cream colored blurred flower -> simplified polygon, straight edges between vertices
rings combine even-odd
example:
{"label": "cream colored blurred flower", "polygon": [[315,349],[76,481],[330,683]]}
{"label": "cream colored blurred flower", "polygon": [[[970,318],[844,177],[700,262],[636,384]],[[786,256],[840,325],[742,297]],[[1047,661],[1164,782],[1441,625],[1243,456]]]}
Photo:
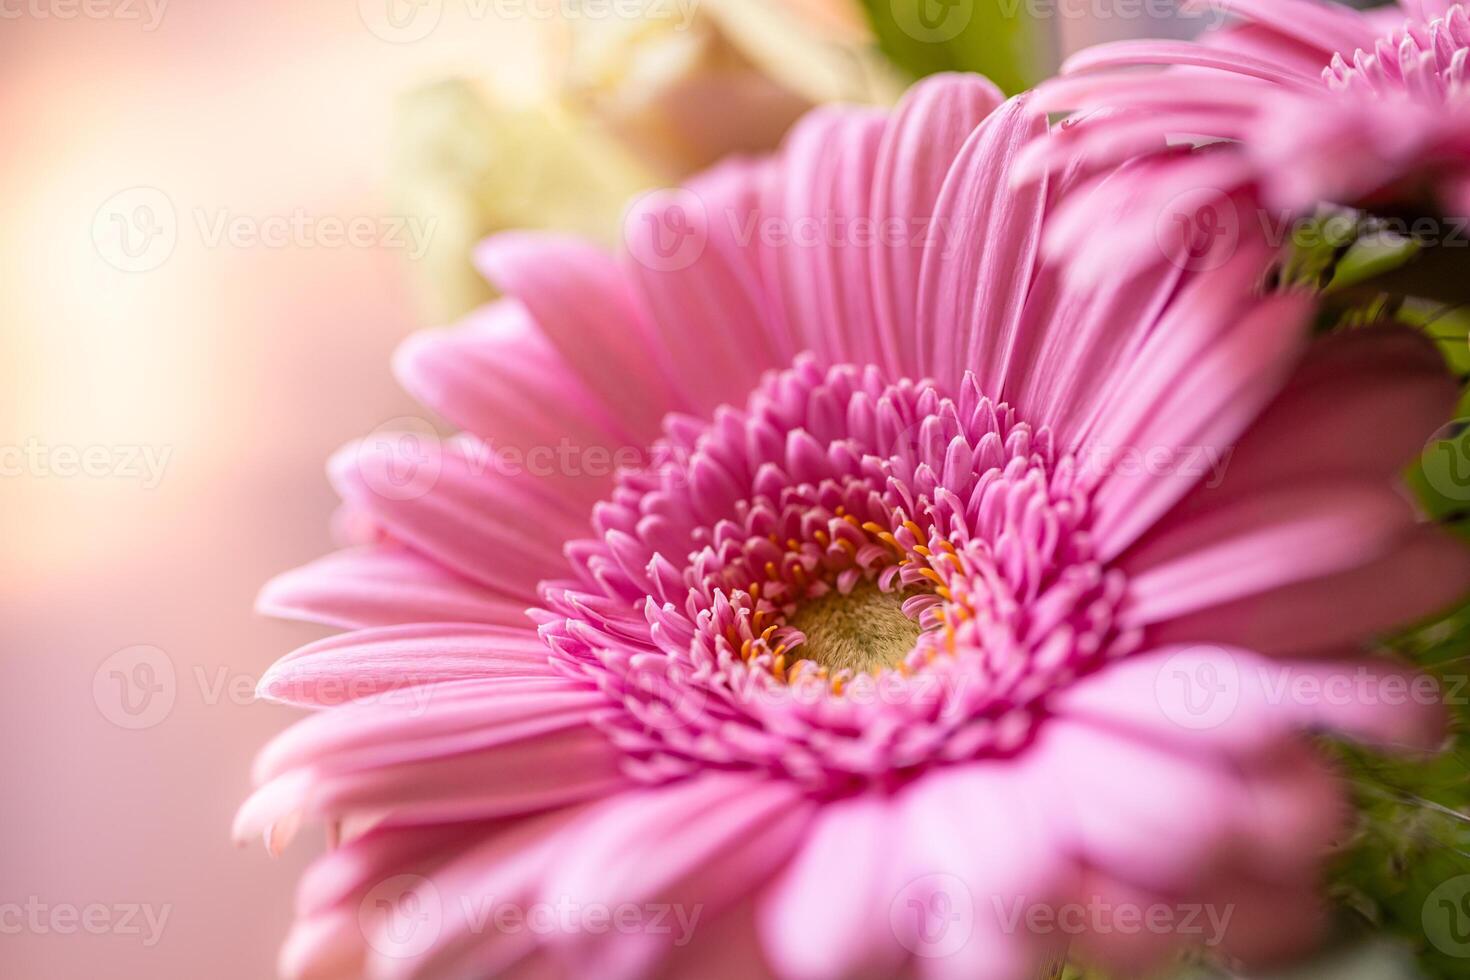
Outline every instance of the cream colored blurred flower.
{"label": "cream colored blurred flower", "polygon": [[[411,93],[401,103],[396,168],[405,211],[437,220],[434,242],[421,263],[427,315],[437,321],[455,318],[490,297],[490,291],[468,263],[473,243],[499,229],[522,227],[570,230],[610,244],[625,200],[643,189],[674,182],[730,153],[770,150],[797,117],[817,103],[832,101],[887,103],[895,99],[903,84],[877,50],[856,0],[643,0],[643,17],[597,16],[561,3],[561,16],[547,21],[544,35],[552,67],[540,92],[531,99],[511,99],[502,86],[487,80],[446,81]],[[625,12],[626,4],[596,9]]]}

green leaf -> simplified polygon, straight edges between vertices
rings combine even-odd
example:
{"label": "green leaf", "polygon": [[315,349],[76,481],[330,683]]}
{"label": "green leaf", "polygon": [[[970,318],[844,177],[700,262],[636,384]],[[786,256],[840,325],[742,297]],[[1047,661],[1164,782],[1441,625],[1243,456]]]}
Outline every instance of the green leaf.
{"label": "green leaf", "polygon": [[1019,0],[862,0],[883,51],[901,68],[917,77],[944,71],[966,71],[984,74],[1010,95],[1031,87],[1048,73],[1053,56],[1050,46],[1050,32],[1044,24],[1026,15],[1027,6]]}

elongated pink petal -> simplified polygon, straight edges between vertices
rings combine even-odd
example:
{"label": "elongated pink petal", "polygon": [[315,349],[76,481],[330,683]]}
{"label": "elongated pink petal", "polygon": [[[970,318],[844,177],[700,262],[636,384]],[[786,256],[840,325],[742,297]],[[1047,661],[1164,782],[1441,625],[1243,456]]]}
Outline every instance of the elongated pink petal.
{"label": "elongated pink petal", "polygon": [[391,545],[373,545],[336,553],[271,579],[257,600],[257,610],[265,614],[347,628],[386,626],[417,622],[457,622],[512,626],[529,626],[524,603],[507,600],[421,556],[408,549]]}
{"label": "elongated pink petal", "polygon": [[1221,70],[1258,78],[1292,88],[1315,90],[1318,84],[1318,77],[1247,55],[1187,42],[1155,40],[1123,41],[1093,46],[1071,57],[1062,67],[1063,74],[1074,74],[1092,71],[1149,65],[1177,65]]}
{"label": "elongated pink petal", "polygon": [[1016,768],[991,761],[930,771],[898,798],[903,867],[889,905],[890,925],[902,945],[915,955],[924,977],[975,980],[1000,980],[1034,973],[1064,946],[1059,937],[1032,936],[1022,925],[1028,908],[1058,903],[1072,892],[1074,871],[1071,857],[1050,834],[1041,796]]}
{"label": "elongated pink petal", "polygon": [[418,760],[441,758],[580,726],[600,705],[595,695],[560,676],[506,677],[440,684],[375,701],[363,699],[303,720],[274,739],[259,756],[254,773],[259,782],[300,767],[313,767],[319,774],[378,768]]}
{"label": "elongated pink petal", "polygon": [[658,960],[697,934],[700,922],[716,918],[729,906],[752,893],[782,863],[804,835],[816,806],[791,784],[748,773],[709,773],[674,785],[624,794],[596,807],[568,833],[572,839],[542,885],[541,896],[546,902],[573,895],[580,902],[611,907],[621,903],[670,907],[676,915],[667,930],[649,928],[630,935],[607,937],[574,934],[559,937],[566,947],[561,953],[579,974],[631,978],[648,975]]}
{"label": "elongated pink petal", "polygon": [[[784,363],[785,354],[778,354],[781,340],[766,329],[761,280],[739,242],[763,234],[762,217],[752,204],[759,191],[760,168],[734,161],[695,180],[682,189],[640,198],[624,219],[627,248],[623,264],[658,332],[660,353],[689,404],[704,417],[717,406],[741,401],[763,372]],[[691,254],[665,253],[676,242]],[[712,364],[721,365],[718,372],[709,372]]]}
{"label": "elongated pink petal", "polygon": [[888,975],[903,954],[888,924],[889,904],[894,895],[895,862],[891,853],[898,820],[890,804],[879,797],[859,796],[825,806],[813,822],[808,840],[762,902],[758,918],[768,958],[780,976],[801,980],[874,973]]}
{"label": "elongated pink petal", "polygon": [[1379,658],[1348,657],[1292,661],[1272,659],[1240,648],[1204,645],[1164,647],[1132,658],[1075,685],[1056,699],[1058,713],[1098,728],[1142,735],[1160,746],[1244,755],[1268,752],[1293,731],[1326,731],[1381,747],[1413,752],[1432,750],[1443,737],[1444,713],[1438,686],[1425,675]]}
{"label": "elongated pink petal", "polygon": [[1408,504],[1388,482],[1317,480],[1247,497],[1174,526],[1164,534],[1144,537],[1119,563],[1129,577],[1129,598],[1122,613],[1124,623],[1139,626],[1160,622],[1249,595],[1362,566],[1388,554],[1415,518]]}
{"label": "elongated pink petal", "polygon": [[[1241,436],[1265,404],[1277,394],[1305,343],[1304,328],[1309,302],[1303,297],[1283,296],[1262,302],[1209,347],[1189,349],[1190,342],[1208,341],[1208,333],[1171,337],[1160,330],[1158,348],[1170,347],[1194,361],[1178,375],[1167,376],[1167,359],[1151,358],[1148,346],[1141,352],[1134,378],[1123,380],[1122,412],[1107,421],[1091,444],[1098,465],[1107,467],[1112,454],[1176,452],[1192,447],[1211,447],[1219,456]],[[1101,553],[1106,559],[1118,555],[1193,487],[1200,475],[1174,474],[1159,479],[1145,468],[1112,468],[1096,492],[1097,534]],[[1220,311],[1201,311],[1218,318]]]}
{"label": "elongated pink petal", "polygon": [[533,603],[537,582],[563,574],[562,543],[583,530],[574,506],[556,496],[555,484],[521,472],[504,475],[494,448],[467,441],[422,443],[410,446],[395,440],[360,443],[340,450],[328,466],[334,485],[345,500],[371,515],[396,537],[429,557],[511,599]]}
{"label": "elongated pink petal", "polygon": [[665,412],[683,407],[668,379],[660,374],[655,363],[639,353],[653,343],[652,331],[615,259],[586,242],[548,234],[518,232],[496,235],[479,246],[474,257],[479,268],[497,286],[524,305],[548,339],[584,383],[608,405],[616,407],[628,430],[646,441],[654,436]]}
{"label": "elongated pink petal", "polygon": [[[538,447],[555,446],[565,441],[580,447],[596,446],[612,449],[644,441],[617,420],[617,406],[608,406],[576,375],[519,302],[504,299],[474,313],[456,327],[419,332],[405,341],[394,356],[394,373],[411,394],[450,421],[497,447],[514,447],[526,455]],[[611,484],[611,469],[588,475],[593,501]]]}
{"label": "elongated pink petal", "polygon": [[390,824],[435,823],[513,816],[576,803],[622,790],[628,782],[619,772],[619,759],[603,734],[583,725],[549,731],[478,751],[354,771],[321,779],[307,803],[308,814],[330,820],[354,813],[374,814]]}
{"label": "elongated pink petal", "polygon": [[1344,6],[1310,0],[1213,0],[1217,9],[1231,13],[1295,39],[1319,48],[1329,55],[1335,51],[1351,52],[1360,47],[1370,48],[1379,31],[1367,17]]}
{"label": "elongated pink petal", "polygon": [[1012,169],[1023,146],[1046,128],[1020,97],[995,110],[963,145],[936,202],[934,222],[937,233],[927,242],[920,273],[919,306],[916,318],[921,370],[954,387],[967,369],[975,372],[982,392],[997,397],[1002,392],[1009,355],[1028,293],[1040,239],[1040,223],[1047,191],[1041,185],[1013,190]]}
{"label": "elongated pink petal", "polygon": [[910,89],[884,132],[874,176],[872,215],[876,233],[887,236],[889,227],[896,230],[900,239],[871,250],[870,272],[882,351],[881,363],[896,376],[923,375],[916,340],[920,272],[925,247],[958,231],[935,222],[937,204],[943,184],[962,147],[982,121],[1004,102],[1004,95],[989,81],[976,75],[942,74],[928,77]]}
{"label": "elongated pink petal", "polygon": [[1275,655],[1307,655],[1323,652],[1448,610],[1470,595],[1470,550],[1437,527],[1411,529],[1382,559],[1345,572],[1296,584],[1208,608],[1155,625],[1149,629],[1150,642],[1159,645],[1194,642],[1236,645]]}
{"label": "elongated pink petal", "polygon": [[881,113],[849,107],[825,107],[806,116],[787,137],[781,171],[768,180],[761,202],[763,240],[760,249],[768,305],[779,310],[799,350],[813,351],[823,363],[842,363],[858,350],[876,352],[879,346],[867,286],[866,251],[853,236],[863,234],[868,221],[872,180],[885,121]]}

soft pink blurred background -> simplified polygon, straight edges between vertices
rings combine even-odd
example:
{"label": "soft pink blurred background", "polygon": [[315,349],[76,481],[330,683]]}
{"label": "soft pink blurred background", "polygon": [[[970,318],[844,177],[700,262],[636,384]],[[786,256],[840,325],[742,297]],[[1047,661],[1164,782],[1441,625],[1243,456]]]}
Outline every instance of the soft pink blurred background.
{"label": "soft pink blurred background", "polygon": [[[456,73],[496,73],[513,86],[540,74],[534,22],[472,17],[475,5],[445,4],[438,27],[414,43],[389,43],[365,27],[384,4],[215,1],[159,5],[160,0],[18,0],[0,17],[0,258],[0,490],[0,585],[4,671],[0,707],[6,734],[0,826],[0,977],[267,978],[288,922],[295,878],[316,844],[299,844],[281,860],[230,845],[230,818],[247,790],[251,755],[296,713],[249,701],[255,679],[274,658],[320,633],[255,617],[251,600],[266,577],[326,551],[333,498],[322,475],[323,460],[343,442],[389,419],[418,412],[389,378],[389,352],[417,322],[403,248],[211,242],[211,225],[223,216],[255,226],[277,216],[377,220],[395,213],[387,182],[392,98],[411,85]],[[176,216],[177,244],[128,259],[112,220],[163,200]],[[130,716],[115,678],[151,681],[135,669],[141,655],[154,683],[175,682]],[[158,477],[131,471],[138,451],[167,462]],[[68,475],[67,453],[92,454],[94,472]],[[157,938],[138,908],[167,917]],[[1087,34],[1069,22],[1065,44],[1075,48]],[[95,936],[77,920],[91,905]],[[109,657],[142,644],[157,652]]]}

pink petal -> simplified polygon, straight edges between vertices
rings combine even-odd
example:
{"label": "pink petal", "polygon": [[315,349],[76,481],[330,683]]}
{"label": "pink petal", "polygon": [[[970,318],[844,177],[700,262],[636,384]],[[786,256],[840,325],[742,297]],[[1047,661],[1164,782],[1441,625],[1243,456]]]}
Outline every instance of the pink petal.
{"label": "pink petal", "polygon": [[655,338],[616,260],[587,242],[544,233],[516,232],[497,235],[478,246],[474,261],[491,282],[524,305],[551,343],[581,380],[607,405],[617,407],[628,431],[645,442],[655,436],[664,413],[681,406],[674,389],[644,352],[655,348]]}
{"label": "pink petal", "polygon": [[1343,573],[1295,584],[1199,611],[1149,628],[1149,640],[1154,645],[1212,642],[1255,649],[1270,655],[1304,655],[1325,651],[1443,612],[1470,596],[1470,550],[1439,528],[1414,528],[1399,540],[1392,552],[1374,562]]}
{"label": "pink petal", "polygon": [[1198,645],[1166,647],[1131,657],[1073,685],[1053,700],[1059,714],[1108,730],[1134,732],[1165,745],[1245,756],[1269,750],[1296,731],[1327,731],[1387,748],[1424,752],[1438,746],[1443,733],[1443,710],[1437,685],[1424,675],[1377,658],[1345,658],[1299,661],[1274,660],[1234,647]]}
{"label": "pink petal", "polygon": [[1012,169],[1023,146],[1045,131],[1045,123],[1018,97],[993,112],[971,136],[959,152],[935,205],[935,234],[929,238],[922,261],[916,322],[921,372],[953,388],[967,369],[975,372],[983,392],[990,395],[1000,392],[1030,283],[1039,244],[1041,219],[1046,197],[1044,185],[1013,190]]}
{"label": "pink petal", "polygon": [[541,890],[544,901],[567,897],[581,906],[666,905],[686,915],[682,923],[669,922],[667,932],[650,929],[634,934],[572,935],[561,938],[568,944],[562,952],[578,975],[629,978],[647,975],[656,960],[670,953],[679,939],[699,938],[699,921],[716,916],[762,883],[784,860],[806,830],[814,807],[793,784],[745,773],[710,773],[668,786],[626,793],[600,805],[568,832],[570,840]]}
{"label": "pink petal", "polygon": [[1015,928],[1014,917],[1029,906],[1059,900],[1071,888],[1071,859],[1048,833],[1048,823],[1035,790],[1014,765],[990,762],[930,770],[898,798],[903,849],[907,862],[890,906],[890,924],[905,947],[916,954],[924,977],[964,980],[997,980],[1034,974],[1062,945]]}
{"label": "pink petal", "polygon": [[[690,404],[704,417],[720,404],[742,404],[764,371],[786,364],[792,354],[782,351],[782,340],[768,331],[762,286],[748,247],[742,248],[744,237],[759,235],[762,216],[754,205],[763,169],[743,161],[731,161],[695,179],[679,190],[649,194],[635,203],[624,220],[628,245],[623,264],[650,316],[658,337],[656,348],[667,359],[669,375],[676,379]],[[667,253],[668,246],[691,234],[691,254]]]}
{"label": "pink petal", "polygon": [[1311,477],[1332,474],[1372,476],[1388,481],[1422,452],[1429,437],[1450,418],[1459,388],[1433,344],[1419,333],[1404,329],[1378,328],[1337,334],[1315,341],[1285,389],[1235,447],[1219,486],[1203,488],[1187,502],[1194,507],[1205,507]]}
{"label": "pink petal", "polygon": [[585,533],[586,512],[556,496],[554,484],[523,473],[502,474],[494,449],[466,440],[409,445],[390,439],[350,445],[333,456],[328,471],[339,493],[417,551],[513,600],[535,603],[538,582],[564,575],[567,566],[561,552],[562,544]]}
{"label": "pink petal", "polygon": [[351,771],[435,759],[539,737],[547,733],[579,728],[589,715],[605,705],[601,694],[576,687],[569,679],[556,676],[510,676],[436,685],[376,701],[364,699],[304,719],[274,738],[256,759],[255,778],[261,782],[300,767],[320,773]]}
{"label": "pink petal", "polygon": [[876,355],[878,341],[867,285],[866,251],[850,238],[867,219],[874,171],[886,117],[876,110],[825,106],[810,113],[794,127],[783,145],[780,172],[770,175],[761,203],[762,219],[774,222],[772,240],[761,242],[762,269],[768,295],[767,305],[780,312],[799,350],[810,350],[826,364],[854,360],[861,349]]}
{"label": "pink petal", "polygon": [[[526,921],[542,881],[566,842],[565,830],[585,813],[585,807],[569,807],[502,825],[444,856],[443,862],[417,884],[418,907],[436,912],[434,941],[425,949],[394,949],[391,932],[373,944],[372,974],[385,980],[455,976],[507,976],[520,969],[535,969],[546,938],[531,929]],[[508,911],[520,914],[519,929],[503,928],[498,924]]]}
{"label": "pink petal", "polygon": [[621,791],[628,783],[619,770],[621,759],[600,732],[583,725],[460,756],[362,771],[331,778],[319,789],[309,812],[329,818],[356,812],[376,813],[394,824],[433,823],[519,815],[575,803]]}
{"label": "pink petal", "polygon": [[[1146,455],[1157,450],[1181,451],[1194,447],[1211,448],[1218,456],[1234,443],[1280,389],[1304,345],[1308,299],[1296,295],[1267,298],[1241,314],[1232,295],[1214,295],[1212,290],[1252,266],[1228,266],[1201,284],[1201,288],[1175,305],[1175,316],[1186,320],[1192,311],[1198,320],[1173,332],[1162,325],[1120,384],[1113,412],[1089,441],[1090,464],[1106,466],[1108,453],[1131,452]],[[1114,468],[1106,474],[1094,497],[1099,554],[1106,560],[1117,556],[1192,488],[1196,480],[1150,474],[1146,468]]]}
{"label": "pink petal", "polygon": [[888,922],[890,900],[894,897],[896,816],[887,800],[865,795],[825,805],[814,820],[806,843],[763,900],[757,916],[767,955],[777,974],[792,980],[824,980],[833,976],[890,975],[903,955]]}
{"label": "pink petal", "polygon": [[[394,372],[410,394],[455,424],[495,446],[513,446],[525,453],[539,446],[555,446],[565,439],[578,446],[618,447],[641,441],[618,423],[614,412],[585,385],[541,332],[522,304],[504,299],[475,312],[457,327],[419,332],[407,339],[394,356]],[[599,497],[611,474],[604,471],[591,493]]]}
{"label": "pink petal", "polygon": [[920,269],[926,244],[919,238],[943,237],[950,230],[932,225],[941,188],[960,150],[980,123],[1005,101],[1002,92],[984,77],[967,74],[938,74],[920,81],[907,92],[884,132],[875,169],[872,211],[873,222],[880,231],[891,222],[902,228],[903,242],[872,250],[870,266],[882,352],[881,363],[892,376],[917,377],[923,374],[915,343]]}
{"label": "pink petal", "polygon": [[[1062,73],[1069,74],[1152,65],[1183,65],[1197,68],[1216,69],[1258,78],[1290,88],[1315,92],[1319,86],[1317,75],[1301,73],[1291,67],[1277,64],[1245,54],[1188,42],[1159,40],[1116,41],[1094,46],[1072,56],[1063,66]],[[1160,83],[1167,84],[1167,79],[1159,78]]]}
{"label": "pink petal", "polygon": [[517,626],[529,626],[524,603],[506,600],[406,548],[392,545],[374,545],[335,553],[270,580],[257,599],[257,610],[267,615],[309,621],[345,628],[384,626],[418,622],[457,622]]}
{"label": "pink petal", "polygon": [[309,707],[326,707],[363,699],[381,699],[389,693],[404,693],[413,686],[463,680],[486,680],[499,677],[557,677],[547,658],[549,653],[529,623],[523,627],[459,624],[412,624],[354,631],[312,643],[282,658],[268,670],[259,683],[256,696],[269,700]]}
{"label": "pink petal", "polygon": [[1277,31],[1286,36],[1321,49],[1326,55],[1342,51],[1346,57],[1360,47],[1371,50],[1374,41],[1379,33],[1368,18],[1343,6],[1311,0],[1216,0],[1216,8]]}
{"label": "pink petal", "polygon": [[1414,520],[1412,509],[1390,484],[1375,481],[1319,480],[1247,497],[1197,516],[1157,535],[1146,535],[1118,564],[1128,576],[1128,596],[1119,621],[1129,626],[1149,625],[1253,594],[1361,566],[1385,555]]}
{"label": "pink petal", "polygon": [[1155,747],[1143,741],[1116,735],[1101,727],[1053,717],[1042,729],[1035,744],[1026,751],[1022,762],[1044,796],[1040,806],[1055,825],[1059,845],[1081,855],[1089,865],[1127,873],[1128,879],[1163,888],[1183,885],[1217,861],[1232,842],[1232,801],[1236,786],[1228,771],[1206,757],[1179,751],[1178,742]]}

